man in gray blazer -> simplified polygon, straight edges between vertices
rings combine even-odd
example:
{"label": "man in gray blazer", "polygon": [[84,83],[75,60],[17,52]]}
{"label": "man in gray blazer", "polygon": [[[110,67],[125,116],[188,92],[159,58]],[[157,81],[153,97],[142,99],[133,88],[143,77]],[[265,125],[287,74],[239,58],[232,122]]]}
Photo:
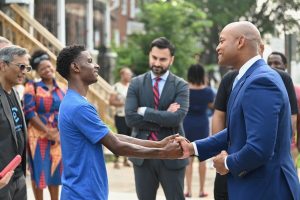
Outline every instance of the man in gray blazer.
{"label": "man in gray blazer", "polygon": [[[183,79],[176,76],[168,71],[174,60],[175,47],[163,36],[152,41],[149,53],[149,64],[151,71],[145,73],[134,78],[129,87],[126,99],[125,108],[125,115],[128,126],[132,128],[132,136],[140,139],[149,140],[160,140],[170,135],[178,133],[184,135],[182,123],[185,116],[188,110],[189,104],[189,92],[188,85]],[[180,200],[185,198],[183,193],[184,183],[185,167],[189,161],[185,160],[171,160],[141,159],[131,158],[134,168],[136,191],[139,200],[155,200],[158,187],[160,182],[167,200]]]}

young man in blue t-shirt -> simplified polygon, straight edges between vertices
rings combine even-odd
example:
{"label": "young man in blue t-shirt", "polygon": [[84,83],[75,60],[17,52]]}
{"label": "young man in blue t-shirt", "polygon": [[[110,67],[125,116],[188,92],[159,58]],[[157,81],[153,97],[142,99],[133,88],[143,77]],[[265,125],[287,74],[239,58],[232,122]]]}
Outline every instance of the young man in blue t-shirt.
{"label": "young man in blue t-shirt", "polygon": [[87,101],[86,95],[90,84],[97,82],[98,71],[100,67],[94,63],[90,54],[83,46],[73,45],[64,48],[59,54],[57,60],[57,70],[68,82],[68,90],[60,106],[58,125],[60,132],[63,162],[64,170],[63,169],[61,199],[75,200],[76,199],[87,199],[108,200],[108,184],[104,158],[103,153],[102,144],[117,155],[134,157],[168,159],[174,159],[182,156],[182,150],[180,145],[173,141],[175,135],[158,142],[136,139],[125,135],[113,134],[101,120],[98,115],[95,107]]}

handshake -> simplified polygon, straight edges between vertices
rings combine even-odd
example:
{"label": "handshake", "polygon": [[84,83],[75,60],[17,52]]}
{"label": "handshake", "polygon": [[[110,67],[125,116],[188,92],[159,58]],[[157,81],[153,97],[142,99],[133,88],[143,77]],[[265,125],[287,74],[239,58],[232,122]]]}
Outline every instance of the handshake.
{"label": "handshake", "polygon": [[[178,134],[177,134],[166,137],[162,140],[158,142],[160,147],[162,148],[162,157],[165,159],[184,159],[190,157],[191,155],[195,155],[195,152],[193,144],[190,141],[183,137]],[[229,171],[225,165],[225,159],[228,155],[226,151],[222,151],[220,154],[216,155],[213,159],[213,165],[216,169],[217,173],[224,175],[228,173]]]}
{"label": "handshake", "polygon": [[157,142],[162,151],[161,152],[162,155],[161,156],[165,159],[182,159],[190,157],[192,155],[194,155],[194,151],[192,143],[185,138],[179,135],[180,134],[176,134],[167,137],[162,140]]}

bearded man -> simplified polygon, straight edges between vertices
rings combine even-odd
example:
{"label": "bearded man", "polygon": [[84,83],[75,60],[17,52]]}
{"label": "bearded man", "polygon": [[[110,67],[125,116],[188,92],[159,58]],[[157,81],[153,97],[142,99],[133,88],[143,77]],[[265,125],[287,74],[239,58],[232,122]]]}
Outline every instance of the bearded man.
{"label": "bearded man", "polygon": [[[141,139],[158,141],[170,135],[177,133],[184,135],[182,122],[188,110],[189,104],[189,90],[187,82],[171,73],[169,69],[174,60],[175,48],[171,42],[163,36],[152,41],[150,45],[149,56],[149,66],[151,71],[145,73],[134,78],[130,84],[127,95],[125,105],[125,117],[128,126],[132,128],[132,136]],[[187,159],[181,160],[142,159],[130,158],[133,163],[135,178],[135,183],[138,199],[149,200],[155,200],[158,187],[160,183],[167,199],[178,200],[184,200],[184,195],[183,191],[184,183],[185,167],[188,163]]]}

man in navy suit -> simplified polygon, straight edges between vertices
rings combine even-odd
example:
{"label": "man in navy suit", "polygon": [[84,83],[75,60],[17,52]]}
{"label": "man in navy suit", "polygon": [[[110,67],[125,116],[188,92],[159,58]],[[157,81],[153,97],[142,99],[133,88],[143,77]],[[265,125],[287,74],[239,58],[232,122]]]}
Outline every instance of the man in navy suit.
{"label": "man in navy suit", "polygon": [[205,139],[189,143],[183,138],[178,138],[185,152],[185,156],[196,154],[202,161],[214,156],[214,166],[218,172],[222,175],[228,174],[228,193],[229,199],[237,200],[242,199],[250,200],[257,199],[291,199],[300,200],[300,185],[290,152],[290,148],[292,132],[291,121],[291,114],[288,96],[284,85],[278,73],[270,68],[259,55],[258,50],[261,39],[258,29],[249,21],[229,23],[220,33],[219,44],[216,49],[218,54],[219,65],[224,66],[231,66],[239,72],[233,84],[233,88],[229,100],[227,110],[227,128],[213,136]]}

